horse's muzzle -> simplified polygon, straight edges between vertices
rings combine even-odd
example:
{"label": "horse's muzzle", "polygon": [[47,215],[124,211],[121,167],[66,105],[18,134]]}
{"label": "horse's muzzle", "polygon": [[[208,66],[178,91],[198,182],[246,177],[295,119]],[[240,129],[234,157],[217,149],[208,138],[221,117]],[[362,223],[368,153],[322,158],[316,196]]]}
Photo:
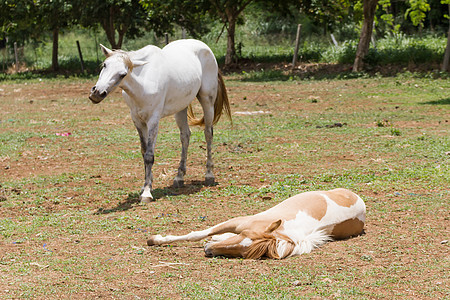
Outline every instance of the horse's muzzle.
{"label": "horse's muzzle", "polygon": [[91,90],[91,92],[89,98],[94,104],[98,104],[99,103],[107,96],[107,91],[100,92],[96,87],[95,85]]}

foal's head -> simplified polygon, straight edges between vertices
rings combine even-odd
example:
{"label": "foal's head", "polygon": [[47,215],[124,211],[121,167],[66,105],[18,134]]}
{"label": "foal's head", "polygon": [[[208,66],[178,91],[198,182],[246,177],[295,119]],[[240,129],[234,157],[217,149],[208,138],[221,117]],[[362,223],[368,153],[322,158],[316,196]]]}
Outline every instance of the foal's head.
{"label": "foal's head", "polygon": [[103,62],[102,69],[100,73],[99,78],[95,86],[91,89],[91,93],[89,97],[93,103],[100,103],[107,95],[113,91],[132,70],[135,65],[131,60],[127,52],[120,50],[111,50],[107,48],[100,44],[103,53],[106,57],[105,61]]}
{"label": "foal's head", "polygon": [[222,241],[208,243],[205,247],[205,254],[208,256],[240,257],[252,259],[257,259],[262,257],[266,257],[276,259],[281,259],[291,254],[295,246],[293,242],[287,237],[275,232],[283,221],[279,220],[272,223],[263,231],[244,230],[239,234]]}

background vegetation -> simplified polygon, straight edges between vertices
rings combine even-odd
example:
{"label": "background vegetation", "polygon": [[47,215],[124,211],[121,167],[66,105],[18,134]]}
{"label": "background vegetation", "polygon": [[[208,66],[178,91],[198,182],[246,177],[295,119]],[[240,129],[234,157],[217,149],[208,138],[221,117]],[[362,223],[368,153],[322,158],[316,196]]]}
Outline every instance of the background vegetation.
{"label": "background vegetation", "polygon": [[[199,38],[211,47],[221,63],[225,63],[230,47],[228,30],[230,21],[225,20],[205,1],[192,2],[189,6],[182,0],[163,1],[142,1],[137,4],[137,0],[109,1],[100,1],[96,10],[88,9],[95,1],[87,5],[83,0],[53,1],[47,6],[40,2],[5,0],[0,15],[1,38],[9,38],[1,53],[2,60],[1,71],[5,72],[14,70],[13,42],[18,43],[21,70],[43,70],[57,67],[72,72],[80,72],[80,63],[76,44],[79,40],[88,73],[95,72],[102,58],[98,50],[98,43],[133,50],[148,44],[163,46],[165,42],[164,33],[168,33],[168,40],[180,39],[184,36]],[[299,55],[302,62],[349,63],[354,61],[363,18],[362,1],[347,0],[343,1],[270,1],[274,9],[268,9],[266,1],[216,1],[222,5],[245,7],[236,18],[236,27],[233,40],[236,59],[258,62],[288,62],[292,60],[297,24],[302,24]],[[367,66],[394,64],[404,65],[425,63],[438,64],[442,62],[446,45],[446,34],[448,26],[446,1],[437,0],[400,2],[380,1],[376,12],[374,35],[370,49],[365,60]],[[65,22],[47,24],[41,19],[50,15]],[[106,24],[105,17],[115,20],[110,24]],[[55,32],[57,49],[55,58]]]}

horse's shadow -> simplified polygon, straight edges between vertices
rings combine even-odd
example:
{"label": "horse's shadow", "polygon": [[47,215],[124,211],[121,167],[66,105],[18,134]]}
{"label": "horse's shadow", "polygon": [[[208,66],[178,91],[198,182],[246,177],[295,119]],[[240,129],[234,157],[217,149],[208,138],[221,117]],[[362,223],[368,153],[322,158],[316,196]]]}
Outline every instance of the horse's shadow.
{"label": "horse's shadow", "polygon": [[420,104],[435,105],[450,105],[450,97],[448,98],[444,98],[436,100],[424,102]]}
{"label": "horse's shadow", "polygon": [[[200,191],[203,187],[208,185],[203,181],[192,181],[182,187],[178,188],[171,186],[151,190],[155,201],[164,197],[168,196],[185,195],[189,195],[194,194]],[[135,192],[129,193],[127,198],[123,201],[119,203],[116,207],[106,209],[101,207],[94,214],[98,215],[103,214],[107,214],[122,211],[126,211],[130,209],[135,205],[140,203],[139,194],[140,193]]]}

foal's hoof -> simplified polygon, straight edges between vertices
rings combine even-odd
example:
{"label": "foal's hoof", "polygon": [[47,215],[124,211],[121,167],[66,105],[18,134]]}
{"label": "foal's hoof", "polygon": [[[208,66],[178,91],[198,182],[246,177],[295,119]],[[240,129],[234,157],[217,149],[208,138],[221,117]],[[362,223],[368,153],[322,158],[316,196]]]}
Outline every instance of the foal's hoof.
{"label": "foal's hoof", "polygon": [[176,178],[173,182],[173,187],[175,188],[179,188],[184,187],[184,180],[176,180]]}
{"label": "foal's hoof", "polygon": [[215,184],[215,178],[213,177],[206,177],[205,180],[205,185],[208,186],[214,186]]}
{"label": "foal's hoof", "polygon": [[140,203],[141,205],[145,205],[156,200],[153,199],[153,197],[149,197],[141,196],[140,199]]}
{"label": "foal's hoof", "polygon": [[158,245],[161,243],[158,243],[158,239],[163,237],[160,235],[154,235],[150,237],[151,238],[147,240],[147,245],[150,246]]}

